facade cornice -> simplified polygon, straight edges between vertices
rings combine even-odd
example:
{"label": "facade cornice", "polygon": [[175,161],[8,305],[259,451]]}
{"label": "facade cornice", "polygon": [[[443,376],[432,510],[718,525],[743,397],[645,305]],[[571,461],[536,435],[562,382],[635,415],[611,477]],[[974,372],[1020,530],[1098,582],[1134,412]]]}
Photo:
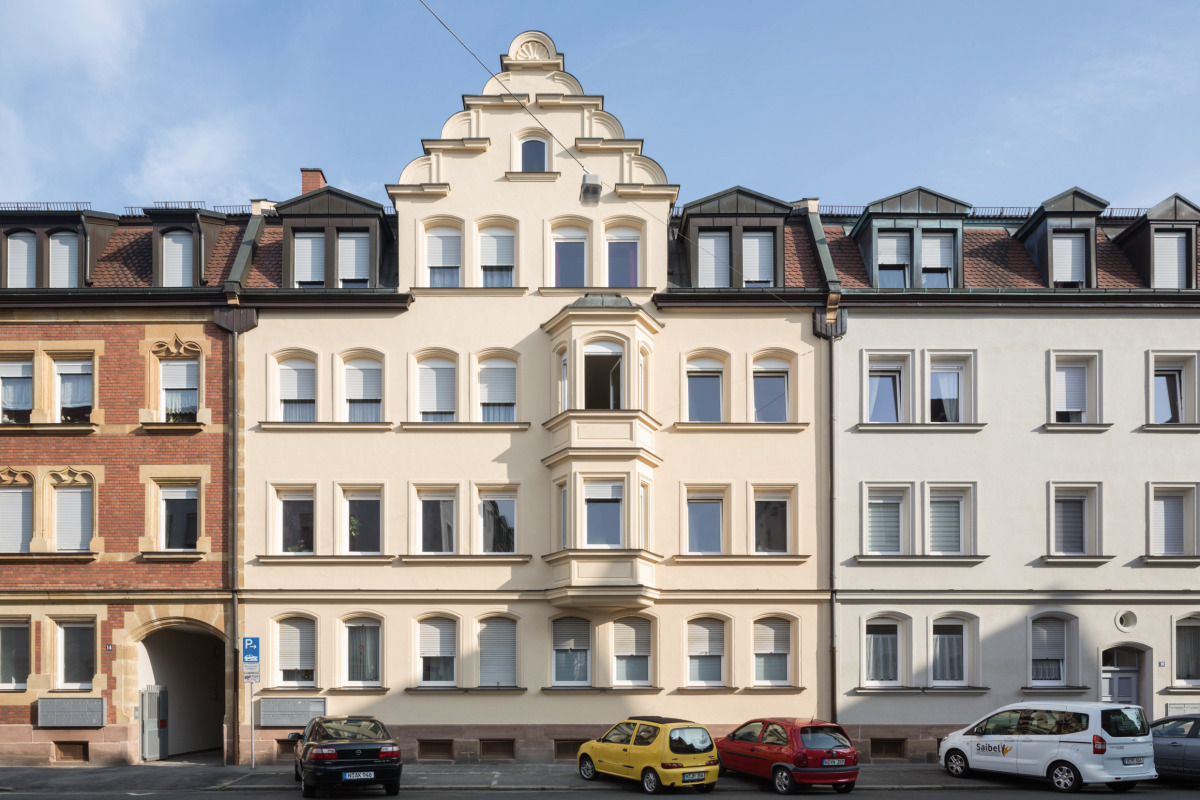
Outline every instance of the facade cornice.
{"label": "facade cornice", "polygon": [[971,288],[963,290],[940,290],[917,293],[897,290],[870,290],[844,289],[841,298],[841,306],[853,308],[1046,308],[1069,309],[1115,308],[1155,309],[1170,308],[1195,309],[1200,303],[1200,290],[1094,290],[1044,289],[1014,291],[1001,289]]}
{"label": "facade cornice", "polygon": [[640,139],[607,139],[596,137],[576,137],[575,142],[576,149],[585,152],[602,152],[606,151],[619,152],[627,152],[640,154],[644,141]]}
{"label": "facade cornice", "polygon": [[824,307],[826,294],[825,289],[727,289],[703,290],[684,288],[655,293],[650,300],[659,308],[708,308],[717,307],[740,308],[762,308],[766,310],[777,310],[781,307],[805,308]]}
{"label": "facade cornice", "polygon": [[419,184],[385,184],[385,190],[394,203],[397,198],[416,197],[424,196],[431,197],[438,197],[447,196],[450,192],[450,183],[423,183]]}
{"label": "facade cornice", "polygon": [[423,154],[428,155],[434,152],[486,152],[492,143],[489,137],[471,137],[459,139],[422,139]]}
{"label": "facade cornice", "polygon": [[629,198],[636,198],[648,200],[663,200],[675,202],[679,192],[679,186],[672,184],[648,184],[616,183],[613,188],[618,197]]}
{"label": "facade cornice", "polygon": [[240,296],[240,305],[265,309],[274,308],[316,308],[320,309],[339,308],[407,310],[414,298],[408,293],[383,290],[377,291],[353,289],[346,290],[274,289],[247,293]]}

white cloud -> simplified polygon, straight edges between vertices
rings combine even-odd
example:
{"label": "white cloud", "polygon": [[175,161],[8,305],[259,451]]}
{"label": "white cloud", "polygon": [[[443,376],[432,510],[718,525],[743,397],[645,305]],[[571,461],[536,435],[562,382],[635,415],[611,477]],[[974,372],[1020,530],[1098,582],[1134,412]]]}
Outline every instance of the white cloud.
{"label": "white cloud", "polygon": [[31,157],[29,142],[21,116],[6,105],[0,102],[0,187],[6,196],[0,197],[0,201],[33,200],[38,191],[37,173]]}
{"label": "white cloud", "polygon": [[44,70],[81,71],[98,85],[110,85],[124,78],[137,57],[144,31],[146,10],[141,0],[47,0],[35,3],[5,3],[5,24],[0,27],[0,66],[4,67],[7,80],[42,80]]}
{"label": "white cloud", "polygon": [[205,200],[212,204],[245,204],[251,195],[250,177],[254,175],[255,166],[249,158],[252,136],[231,116],[200,119],[156,133],[145,143],[143,156],[137,171],[124,182],[138,204],[162,200]]}

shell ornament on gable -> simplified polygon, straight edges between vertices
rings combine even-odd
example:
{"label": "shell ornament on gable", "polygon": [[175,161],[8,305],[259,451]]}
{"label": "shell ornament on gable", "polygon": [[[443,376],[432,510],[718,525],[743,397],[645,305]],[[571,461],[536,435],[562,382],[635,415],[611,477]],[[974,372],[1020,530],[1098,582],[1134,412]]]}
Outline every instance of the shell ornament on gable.
{"label": "shell ornament on gable", "polygon": [[549,60],[550,54],[543,43],[535,41],[528,41],[520,45],[515,55],[515,59],[523,61]]}

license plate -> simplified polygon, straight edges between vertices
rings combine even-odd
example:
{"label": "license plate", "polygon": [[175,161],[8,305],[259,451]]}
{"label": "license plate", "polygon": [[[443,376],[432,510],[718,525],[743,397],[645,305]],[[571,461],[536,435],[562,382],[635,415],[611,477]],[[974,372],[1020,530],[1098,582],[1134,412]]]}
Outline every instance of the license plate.
{"label": "license plate", "polygon": [[1123,764],[1128,766],[1135,765],[1141,765],[1144,763],[1142,757],[1126,757],[1122,759]]}
{"label": "license plate", "polygon": [[347,772],[343,773],[343,780],[356,780],[373,779],[376,774],[372,771],[362,771],[358,772]]}
{"label": "license plate", "polygon": [[825,766],[841,766],[845,764],[845,759],[824,759],[822,763],[824,767]]}
{"label": "license plate", "polygon": [[682,775],[682,781],[687,782],[702,781],[706,775],[702,772],[687,772]]}

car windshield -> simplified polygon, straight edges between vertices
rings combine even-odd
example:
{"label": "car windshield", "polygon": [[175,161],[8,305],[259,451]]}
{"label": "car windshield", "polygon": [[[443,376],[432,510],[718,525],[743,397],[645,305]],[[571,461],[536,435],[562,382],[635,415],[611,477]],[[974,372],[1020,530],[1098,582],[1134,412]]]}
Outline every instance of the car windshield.
{"label": "car windshield", "polygon": [[375,720],[349,719],[333,719],[324,722],[322,739],[369,740],[389,739],[387,732],[380,723]]}
{"label": "car windshield", "polygon": [[669,736],[669,746],[672,753],[679,754],[698,754],[710,751],[714,747],[707,730],[701,727],[688,727],[671,730]]}
{"label": "car windshield", "polygon": [[833,727],[817,727],[813,726],[801,728],[801,742],[806,749],[830,749],[840,747],[848,747],[852,746],[849,740],[841,730]]}
{"label": "car windshield", "polygon": [[1148,727],[1141,709],[1136,707],[1104,708],[1100,713],[1102,729],[1111,736],[1118,737],[1134,737],[1147,735]]}

